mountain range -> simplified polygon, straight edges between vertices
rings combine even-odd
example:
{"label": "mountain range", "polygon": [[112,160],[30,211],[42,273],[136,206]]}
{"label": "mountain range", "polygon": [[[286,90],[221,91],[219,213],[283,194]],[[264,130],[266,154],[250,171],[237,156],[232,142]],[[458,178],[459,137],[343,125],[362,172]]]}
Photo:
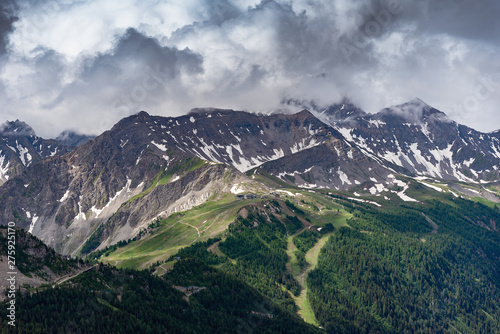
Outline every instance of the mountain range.
{"label": "mountain range", "polygon": [[[266,188],[265,184],[255,181],[255,173],[263,173],[288,184],[305,188],[349,191],[357,196],[383,196],[386,200],[395,194],[404,201],[413,200],[404,193],[409,184],[400,177],[447,182],[458,192],[474,192],[498,202],[498,197],[480,185],[500,180],[500,133],[481,133],[451,120],[443,113],[417,99],[404,104],[387,108],[374,115],[366,113],[346,100],[315,115],[306,110],[293,115],[273,114],[264,116],[241,111],[214,109],[196,109],[181,117],[160,117],[141,112],[120,121],[110,130],[94,138],[64,132],[57,140],[45,140],[36,136],[32,128],[20,121],[6,123],[0,132],[0,178],[5,183],[0,189],[0,222],[13,221],[38,237],[61,253],[73,255],[108,246],[135,236],[155,219],[194,207],[219,192],[236,193]],[[461,183],[477,185],[480,190],[471,190],[460,186]]]}
{"label": "mountain range", "polygon": [[495,181],[499,179],[498,165],[500,161],[500,149],[499,132],[487,133],[482,133],[466,126],[458,124],[447,117],[446,114],[426,104],[418,98],[402,105],[384,109],[375,115],[365,114],[352,104],[346,103],[332,107],[325,111],[324,115],[328,122],[338,130],[349,142],[353,143],[363,151],[367,156],[371,156],[381,162],[386,166],[408,175],[428,176],[444,180],[455,180],[467,182],[480,182]]}

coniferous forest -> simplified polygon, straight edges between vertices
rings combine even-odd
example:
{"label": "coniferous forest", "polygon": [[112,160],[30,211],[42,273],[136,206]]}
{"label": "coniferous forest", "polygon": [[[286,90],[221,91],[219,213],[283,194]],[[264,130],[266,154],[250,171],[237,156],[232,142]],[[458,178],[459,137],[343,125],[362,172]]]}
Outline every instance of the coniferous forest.
{"label": "coniferous forest", "polygon": [[[500,219],[498,208],[459,198],[447,197],[410,205],[382,209],[362,203],[355,203],[345,198],[329,196],[330,200],[338,203],[351,214],[344,227],[334,227],[330,222],[320,231],[306,227],[316,216],[298,203],[271,200],[249,205],[245,209],[221,236],[183,248],[167,260],[174,266],[162,278],[151,274],[164,263],[158,262],[147,270],[116,269],[112,266],[101,264],[60,286],[46,286],[18,293],[18,325],[15,329],[2,322],[2,333],[321,333],[500,333],[500,235],[495,225]],[[307,299],[317,322],[316,326],[307,324],[299,317],[298,296],[307,290]],[[306,256],[320,241],[324,240],[316,265],[312,271]],[[46,249],[45,264],[55,263],[61,268],[62,259]],[[22,268],[39,268],[23,254],[27,264]],[[290,268],[291,263],[299,268],[298,277]],[[75,260],[66,260],[70,269],[76,266]],[[28,243],[39,248],[40,241],[35,239]],[[6,307],[0,309],[0,315],[6,320]],[[20,232],[24,239],[29,237],[24,232]]]}
{"label": "coniferous forest", "polygon": [[[373,212],[359,212],[349,222],[350,228],[343,228],[334,233],[321,252],[318,267],[309,274],[308,286],[311,290],[311,302],[318,319],[329,333],[387,333],[417,332],[422,333],[495,333],[500,331],[500,237],[498,233],[479,226],[480,221],[498,221],[500,213],[481,204],[456,198],[451,206],[438,201],[413,209],[407,208],[385,213]],[[426,216],[438,226],[438,233],[424,233],[431,227]]]}
{"label": "coniferous forest", "polygon": [[[183,333],[248,333],[249,331],[263,333],[318,333],[315,328],[302,322],[298,316],[291,314],[265,297],[243,282],[231,276],[212,268],[198,259],[180,261],[165,279],[154,277],[146,271],[119,270],[103,265],[78,277],[73,282],[73,287],[51,288],[29,294],[22,294],[17,297],[18,319],[16,329],[2,322],[2,333]],[[188,297],[185,293],[174,288],[187,285],[204,289]],[[5,319],[7,309],[1,308],[0,315]]]}

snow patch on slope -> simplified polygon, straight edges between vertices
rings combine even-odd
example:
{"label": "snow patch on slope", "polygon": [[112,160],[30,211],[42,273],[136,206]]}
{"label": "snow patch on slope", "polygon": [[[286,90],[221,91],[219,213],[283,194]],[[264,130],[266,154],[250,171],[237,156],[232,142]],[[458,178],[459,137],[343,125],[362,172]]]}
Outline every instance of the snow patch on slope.
{"label": "snow patch on slope", "polygon": [[426,186],[427,187],[428,187],[439,192],[443,192],[443,189],[440,188],[436,186],[429,184],[428,183],[419,181],[419,183],[420,183]]}
{"label": "snow patch on slope", "polygon": [[28,166],[31,162],[32,158],[30,154],[29,152],[28,154],[28,149],[19,144],[17,140],[16,139],[17,150],[19,153],[19,158],[20,158],[22,163],[24,166]]}
{"label": "snow patch on slope", "polygon": [[298,194],[300,193],[294,194],[292,192],[285,190],[276,189],[276,190],[274,191],[283,193],[291,197],[294,197],[301,194]]}
{"label": "snow patch on slope", "polygon": [[70,191],[69,189],[68,189],[60,200],[57,200],[62,203],[63,202],[68,198]]}
{"label": "snow patch on slope", "polygon": [[307,144],[307,138],[302,138],[300,142],[296,142],[290,149],[292,153],[293,154],[294,154],[306,149],[312,148],[321,144],[322,143],[318,141],[314,138],[311,138]]}
{"label": "snow patch on slope", "polygon": [[154,141],[150,142],[157,147],[159,149],[164,152],[168,151],[167,150],[166,146],[161,144],[155,143]]}
{"label": "snow patch on slope", "polygon": [[378,203],[373,201],[372,201],[356,198],[354,198],[348,197],[348,199],[355,201],[366,203],[372,204],[378,207],[379,207],[383,206]]}
{"label": "snow patch on slope", "polygon": [[418,202],[418,200],[412,198],[405,194],[405,192],[409,187],[410,186],[406,184],[403,190],[399,192],[396,192],[396,193],[403,201],[408,202]]}
{"label": "snow patch on slope", "polygon": [[6,157],[2,155],[2,151],[0,151],[0,184],[3,182],[7,181],[9,177],[7,174],[7,173],[9,170],[10,161],[5,164],[5,161]]}
{"label": "snow patch on slope", "polygon": [[234,184],[231,189],[231,193],[236,194],[236,195],[244,192],[244,189],[240,188],[239,189],[239,184]]}
{"label": "snow patch on slope", "polygon": [[339,167],[337,172],[342,183],[343,184],[353,185],[352,184],[352,183],[349,179],[347,175],[347,174],[342,171],[341,171],[340,167]]}
{"label": "snow patch on slope", "polygon": [[33,215],[32,221],[31,221],[28,232],[31,234],[32,233],[36,223],[38,220],[40,218],[35,215],[37,214]]}
{"label": "snow patch on slope", "polygon": [[80,196],[79,199],[78,205],[79,211],[77,215],[74,219],[75,221],[80,220],[86,220],[86,216],[85,213],[82,212],[82,207],[81,202],[83,198],[83,196]]}
{"label": "snow patch on slope", "polygon": [[[125,186],[114,195],[102,209],[97,209],[94,205],[91,209],[92,212],[96,215],[95,218],[98,218],[101,213],[107,208],[123,193],[130,193],[132,192],[130,188],[130,187],[132,180],[127,178],[127,182]],[[138,189],[140,185],[139,184]],[[80,202],[79,205],[80,207]]]}

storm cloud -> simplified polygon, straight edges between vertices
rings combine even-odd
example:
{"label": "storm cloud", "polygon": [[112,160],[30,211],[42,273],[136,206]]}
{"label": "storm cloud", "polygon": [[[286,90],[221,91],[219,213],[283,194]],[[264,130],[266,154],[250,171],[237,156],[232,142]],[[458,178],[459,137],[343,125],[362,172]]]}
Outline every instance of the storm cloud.
{"label": "storm cloud", "polygon": [[16,14],[17,10],[15,3],[10,1],[5,1],[0,4],[0,62],[3,55],[7,52],[8,40],[8,36],[13,30],[13,25],[17,18]]}
{"label": "storm cloud", "polygon": [[368,112],[376,112],[383,108],[418,97],[447,114],[450,118],[483,131],[490,131],[500,128],[500,56],[500,20],[500,3],[495,0],[355,0],[232,1],[228,0],[145,1],[127,0],[40,0],[35,2],[19,0],[0,7],[0,98],[2,119],[24,119],[41,135],[54,137],[64,129],[71,128],[94,134],[107,130],[122,117],[144,110],[156,115],[180,115],[196,107],[221,107],[263,112],[296,110],[298,101],[320,110],[347,97]]}

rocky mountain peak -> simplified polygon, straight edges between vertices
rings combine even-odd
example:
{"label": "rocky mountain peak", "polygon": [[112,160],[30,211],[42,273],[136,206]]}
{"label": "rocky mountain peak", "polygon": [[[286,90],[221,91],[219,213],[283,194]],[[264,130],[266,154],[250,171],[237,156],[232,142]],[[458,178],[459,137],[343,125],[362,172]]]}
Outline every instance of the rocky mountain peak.
{"label": "rocky mountain peak", "polygon": [[311,117],[315,117],[309,110],[305,109],[304,109],[299,112],[292,115],[295,117],[301,119]]}
{"label": "rocky mountain peak", "polygon": [[400,119],[404,122],[408,122],[412,124],[420,124],[427,121],[450,122],[446,114],[430,106],[420,99],[416,98],[405,103],[387,108],[384,109],[377,114],[378,118],[385,120],[396,117]]}
{"label": "rocky mountain peak", "polygon": [[337,121],[341,122],[351,120],[355,118],[367,115],[368,114],[355,105],[348,99],[345,97],[342,101],[329,107],[322,112],[322,116],[323,115],[329,118],[333,121]]}
{"label": "rocky mountain peak", "polygon": [[35,131],[26,123],[22,121],[18,120],[14,121],[8,121],[2,125],[0,125],[0,135],[5,136],[36,136]]}
{"label": "rocky mountain peak", "polygon": [[88,141],[94,138],[95,137],[91,136],[80,134],[76,132],[68,130],[66,130],[61,133],[55,140],[61,144],[71,147],[78,147],[82,145]]}
{"label": "rocky mountain peak", "polygon": [[35,132],[31,126],[20,120],[8,121],[0,126],[0,185],[6,182],[10,177],[23,172],[25,168],[46,158],[62,155],[72,150],[75,147],[69,146],[52,139],[46,139],[36,136]]}
{"label": "rocky mountain peak", "polygon": [[500,130],[496,130],[489,133],[489,134],[496,137],[500,137]]}
{"label": "rocky mountain peak", "polygon": [[136,118],[140,120],[143,120],[148,119],[152,116],[150,114],[145,111],[141,111],[135,115]]}

